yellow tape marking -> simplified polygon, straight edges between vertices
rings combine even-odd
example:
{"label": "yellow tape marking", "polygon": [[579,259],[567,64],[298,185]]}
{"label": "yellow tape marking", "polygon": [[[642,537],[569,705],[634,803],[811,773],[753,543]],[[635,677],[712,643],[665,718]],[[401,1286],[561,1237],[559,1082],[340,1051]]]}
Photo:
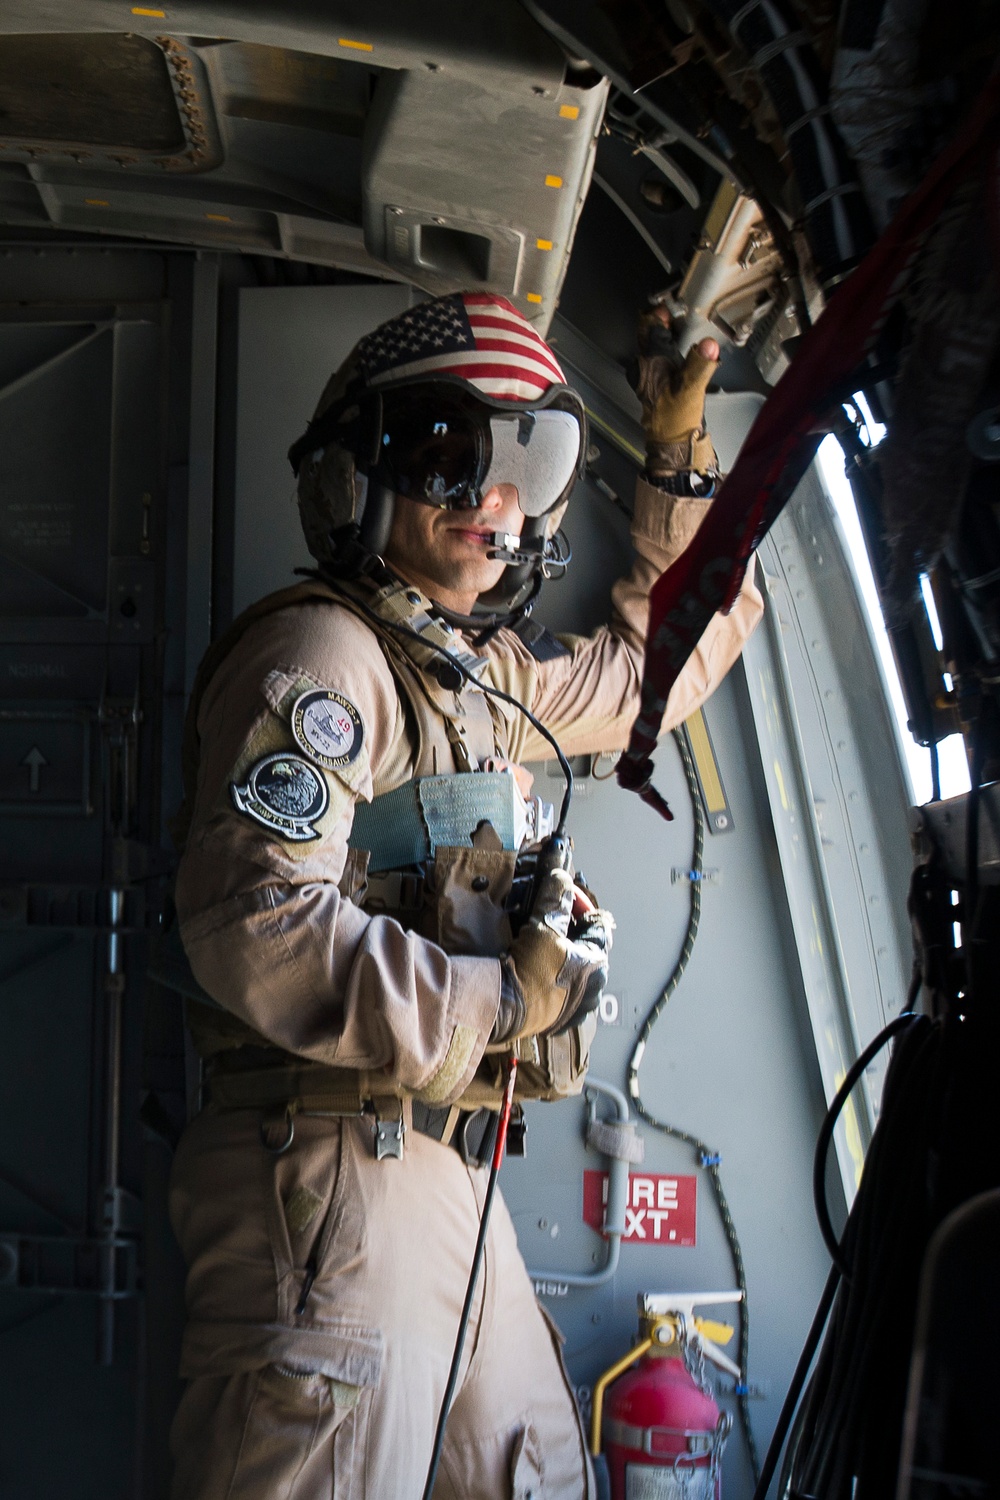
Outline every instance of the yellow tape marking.
{"label": "yellow tape marking", "polygon": [[531,303],[539,304],[543,301],[541,294],[535,293],[526,293],[526,300]]}
{"label": "yellow tape marking", "polygon": [[349,39],[338,38],[338,45],[342,47],[367,52],[373,52],[373,44]]}
{"label": "yellow tape marking", "polygon": [[536,249],[543,251],[551,251],[553,248],[553,241],[540,238],[536,240]]}
{"label": "yellow tape marking", "polygon": [[725,810],[726,803],[717,766],[710,743],[702,711],[698,709],[686,721],[694,757],[700,777],[708,811],[713,813]]}
{"label": "yellow tape marking", "polygon": [[781,766],[776,757],[773,764],[776,782],[778,787],[779,795],[783,810],[787,812],[791,811]]}
{"label": "yellow tape marking", "polygon": [[553,188],[561,188],[563,185],[563,179],[558,176],[549,174],[545,178],[545,186]]}
{"label": "yellow tape marking", "polygon": [[561,118],[574,120],[578,118],[580,112],[579,107],[565,104],[559,108],[559,117]]}
{"label": "yellow tape marking", "polygon": [[133,15],[166,19],[166,12],[162,10],[138,7],[132,7],[131,12]]}
{"label": "yellow tape marking", "polygon": [[228,223],[233,222],[231,216],[211,213],[206,213],[205,218],[210,221]]}
{"label": "yellow tape marking", "polygon": [[94,198],[88,198],[84,200],[86,205],[91,206],[98,206],[105,207],[110,206],[108,200],[102,200]]}
{"label": "yellow tape marking", "polygon": [[645,465],[646,457],[644,451],[638,448],[589,407],[585,405],[585,411],[590,422],[599,429],[605,432],[615,443],[641,466]]}

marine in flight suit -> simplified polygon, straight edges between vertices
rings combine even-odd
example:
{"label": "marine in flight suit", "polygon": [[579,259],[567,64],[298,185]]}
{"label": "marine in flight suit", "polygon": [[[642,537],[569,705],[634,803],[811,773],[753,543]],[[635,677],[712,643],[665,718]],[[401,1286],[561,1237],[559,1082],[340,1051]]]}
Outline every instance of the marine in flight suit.
{"label": "marine in flight suit", "polygon": [[[184,850],[175,893],[180,935],[203,997],[188,1012],[206,1066],[208,1103],[185,1133],[174,1166],[170,1212],[189,1268],[182,1373],[189,1381],[173,1430],[175,1500],[413,1500],[421,1493],[476,1239],[487,1172],[446,1143],[458,1110],[496,1099],[497,1062],[519,1045],[537,1097],[558,1097],[581,1088],[593,1023],[580,1000],[606,961],[608,922],[590,945],[547,923],[556,965],[512,931],[503,907],[516,856],[486,830],[474,849],[438,849],[407,913],[400,892],[379,907],[352,829],[356,808],[426,779],[551,758],[552,746],[516,708],[440,671],[442,643],[544,722],[568,755],[621,749],[637,709],[649,588],[691,540],[707,509],[715,456],[702,425],[703,392],[715,362],[696,351],[672,378],[649,359],[642,366],[652,466],[635,493],[633,572],[614,586],[610,623],[588,636],[530,639],[513,627],[538,568],[492,556],[478,530],[543,553],[568,499],[526,519],[516,487],[490,469],[476,508],[448,509],[438,493],[398,498],[382,483],[382,537],[366,540],[359,495],[373,523],[380,455],[366,448],[369,393],[395,442],[392,412],[444,393],[483,403],[478,422],[543,407],[564,381],[553,353],[509,304],[491,297],[455,296],[420,305],[364,339],[329,385],[298,456],[301,512],[319,575],[253,608],[203,663],[188,724]],[[505,1207],[498,1198],[434,1496],[459,1500],[591,1496],[594,1480],[555,1333],[534,1297]],[[731,614],[714,617],[671,695],[663,727],[677,725],[711,694],[761,615],[761,597],[748,579]],[[376,1135],[404,1130],[402,1159],[376,1159]],[[487,603],[485,633],[460,622],[479,591]],[[568,395],[552,409],[576,412]]]}

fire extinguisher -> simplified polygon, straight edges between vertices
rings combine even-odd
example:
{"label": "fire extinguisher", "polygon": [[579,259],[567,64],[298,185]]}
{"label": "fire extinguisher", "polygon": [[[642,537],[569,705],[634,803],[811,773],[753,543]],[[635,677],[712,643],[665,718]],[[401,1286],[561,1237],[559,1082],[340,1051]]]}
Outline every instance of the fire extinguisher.
{"label": "fire extinguisher", "polygon": [[639,1339],[633,1349],[600,1377],[593,1390],[591,1450],[600,1473],[602,1442],[612,1500],[721,1500],[721,1455],[732,1424],[731,1415],[719,1411],[703,1371],[707,1359],[740,1380],[740,1368],[717,1347],[730,1341],[734,1327],[695,1316],[694,1307],[740,1302],[741,1291],[723,1293],[669,1294],[639,1294]]}

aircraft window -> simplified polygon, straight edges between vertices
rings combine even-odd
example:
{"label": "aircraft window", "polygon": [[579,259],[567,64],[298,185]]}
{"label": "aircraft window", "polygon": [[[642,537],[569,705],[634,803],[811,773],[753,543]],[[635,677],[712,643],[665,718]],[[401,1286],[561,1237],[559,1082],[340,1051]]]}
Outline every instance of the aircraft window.
{"label": "aircraft window", "polygon": [[[844,452],[836,438],[831,434],[819,445],[818,460],[823,479],[842,527],[859,592],[869,619],[887,690],[899,730],[899,740],[908,774],[914,802],[918,804],[932,799],[931,756],[927,749],[914,741],[908,727],[908,714],[851,488],[844,471]],[[954,734],[940,741],[937,747],[941,796],[945,798],[967,792],[970,786],[968,766],[962,735]],[[886,429],[874,419],[864,397],[856,396],[855,400],[864,418],[871,447],[880,441]],[[942,634],[928,584],[923,591],[935,644],[940,648]]]}
{"label": "aircraft window", "polygon": [[865,396],[859,392],[854,395],[853,399],[864,419],[864,426],[866,431],[868,446],[875,447],[881,442],[886,432],[886,427],[875,419]]}

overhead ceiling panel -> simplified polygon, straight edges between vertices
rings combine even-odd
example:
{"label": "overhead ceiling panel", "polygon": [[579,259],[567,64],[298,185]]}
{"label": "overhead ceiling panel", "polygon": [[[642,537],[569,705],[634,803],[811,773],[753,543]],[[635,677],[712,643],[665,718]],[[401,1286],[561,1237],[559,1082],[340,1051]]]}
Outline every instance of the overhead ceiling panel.
{"label": "overhead ceiling panel", "polygon": [[472,9],[449,0],[421,9],[392,0],[357,8],[311,0],[269,5],[224,3],[121,7],[106,0],[8,0],[0,17],[0,221],[18,229],[113,234],[302,259],[415,284],[435,293],[465,287],[505,293],[542,328],[551,318],[589,181],[606,90],[597,74],[580,75],[516,0],[486,0]]}

